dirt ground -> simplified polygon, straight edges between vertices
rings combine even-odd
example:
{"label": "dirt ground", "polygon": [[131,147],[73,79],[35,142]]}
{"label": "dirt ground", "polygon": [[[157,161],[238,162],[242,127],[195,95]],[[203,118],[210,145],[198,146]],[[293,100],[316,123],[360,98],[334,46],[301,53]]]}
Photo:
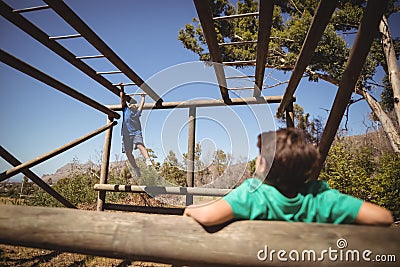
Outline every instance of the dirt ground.
{"label": "dirt ground", "polygon": [[18,267],[52,267],[56,266],[65,267],[76,267],[80,266],[97,267],[131,267],[135,266],[148,267],[170,267],[170,265],[155,263],[134,261],[119,259],[115,259],[70,253],[66,253],[54,251],[6,245],[0,244],[0,266],[5,267]]}

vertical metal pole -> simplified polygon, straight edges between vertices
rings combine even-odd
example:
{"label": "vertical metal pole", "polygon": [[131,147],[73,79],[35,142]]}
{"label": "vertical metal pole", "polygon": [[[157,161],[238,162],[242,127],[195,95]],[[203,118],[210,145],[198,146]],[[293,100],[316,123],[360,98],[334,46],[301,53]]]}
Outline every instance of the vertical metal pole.
{"label": "vertical metal pole", "polygon": [[[194,165],[195,161],[194,157],[195,149],[195,131],[196,111],[196,107],[192,105],[189,109],[188,131],[188,148],[187,169],[187,186],[189,187],[193,187],[194,185]],[[186,205],[190,205],[193,204],[193,195],[186,195]]]}
{"label": "vertical metal pole", "polygon": [[293,102],[290,102],[287,106],[285,112],[286,110],[286,124],[287,128],[293,128],[294,126],[294,117],[293,106]]}
{"label": "vertical metal pole", "polygon": [[[103,151],[100,178],[100,184],[106,184],[107,182],[108,175],[109,171],[110,153],[111,149],[111,144],[113,127],[111,127],[106,131],[105,135],[105,138]],[[106,196],[106,191],[98,191],[97,211],[103,211],[104,209],[105,200]],[[110,123],[114,120],[113,119],[109,117],[107,121]]]}

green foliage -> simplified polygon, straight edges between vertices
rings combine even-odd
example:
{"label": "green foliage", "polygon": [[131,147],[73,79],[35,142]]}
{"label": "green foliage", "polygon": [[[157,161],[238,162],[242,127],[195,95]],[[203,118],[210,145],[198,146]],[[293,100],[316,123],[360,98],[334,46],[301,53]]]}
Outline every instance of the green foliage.
{"label": "green foliage", "polygon": [[218,175],[220,175],[225,171],[227,163],[227,156],[225,152],[221,149],[217,149],[214,154],[214,158],[213,163],[218,173]]}
{"label": "green foliage", "polygon": [[327,180],[331,187],[336,189],[343,193],[349,194],[362,199],[368,199],[368,195],[370,182],[370,178],[367,176],[367,172],[361,167],[355,154],[349,152],[343,143],[337,143],[332,146],[323,171],[320,175],[320,179]]}
{"label": "green foliage", "polygon": [[[98,183],[98,179],[94,176],[92,176],[85,174],[79,174],[75,173],[71,177],[60,179],[53,187],[53,189],[62,195],[74,205],[83,204],[92,204],[96,203],[97,197],[97,193],[93,190],[94,184]],[[38,188],[29,200],[29,205],[38,206],[58,207],[62,207],[62,205],[42,190]]]}
{"label": "green foliage", "polygon": [[[295,127],[296,128],[303,130],[307,137],[312,143],[319,144],[320,140],[322,136],[323,128],[323,122],[322,124],[323,119],[318,117],[310,119],[310,113],[305,113],[304,108],[294,102],[293,108]],[[277,117],[279,123],[285,126],[285,119],[286,115],[282,113],[282,115]]]}
{"label": "green foliage", "polygon": [[400,154],[385,152],[381,155],[375,154],[370,147],[355,147],[342,141],[337,141],[332,146],[329,152],[324,169],[321,173],[319,178],[328,182],[332,188],[336,189],[343,193],[349,194],[364,200],[372,202],[387,208],[393,212],[394,216],[398,218],[400,214]]}
{"label": "green foliage", "polygon": [[167,181],[174,185],[183,186],[187,186],[186,176],[186,172],[184,171],[175,154],[172,150],[170,150],[168,155],[161,166],[160,170],[161,172],[161,176]]}
{"label": "green foliage", "polygon": [[256,158],[254,159],[249,162],[250,168],[250,174],[254,174],[256,169]]}
{"label": "green foliage", "polygon": [[374,192],[377,192],[373,196],[373,200],[374,202],[387,208],[392,211],[395,217],[400,218],[400,154],[392,153],[384,153],[379,162],[379,168],[377,172],[373,186]]}
{"label": "green foliage", "polygon": [[[288,1],[278,0],[274,6],[274,10],[267,62],[269,67],[285,71],[293,69],[315,12],[320,1],[314,0],[296,0]],[[340,0],[334,13],[320,40],[308,67],[312,70],[325,75],[334,80],[340,80],[346,64],[350,49],[352,37],[357,31],[365,9],[367,1],[363,0]],[[245,17],[228,20],[218,20],[214,22],[217,35],[218,42],[257,41],[258,29],[258,19],[254,17]],[[201,61],[210,61],[210,53],[205,53],[207,47],[201,26],[197,18],[194,18],[192,23],[186,24],[184,28],[179,31],[178,38],[186,49],[190,50],[199,55]],[[370,88],[369,82],[373,82],[372,77],[376,73],[377,67],[381,66],[387,71],[385,67],[385,61],[379,36],[377,36],[362,71],[359,82],[364,88]],[[258,11],[258,1],[252,0],[239,0],[236,7],[226,0],[209,0],[213,17],[254,12]],[[255,60],[256,44],[220,46],[223,61]],[[399,7],[394,5],[395,0],[390,0],[388,6],[387,17],[398,11]],[[394,40],[396,55],[400,55],[400,40]],[[317,77],[309,75],[309,80],[318,81]],[[391,89],[387,86],[385,91]],[[245,67],[244,64],[237,67]]]}

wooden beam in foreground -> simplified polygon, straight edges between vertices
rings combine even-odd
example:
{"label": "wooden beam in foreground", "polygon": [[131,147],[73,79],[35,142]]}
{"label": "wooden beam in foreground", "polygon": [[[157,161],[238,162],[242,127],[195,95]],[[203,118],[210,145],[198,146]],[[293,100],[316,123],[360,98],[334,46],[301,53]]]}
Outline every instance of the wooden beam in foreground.
{"label": "wooden beam in foreground", "polygon": [[50,208],[6,205],[0,205],[0,243],[63,251],[108,257],[186,265],[210,266],[214,265],[261,266],[382,266],[382,262],[377,262],[375,256],[380,255],[386,259],[384,266],[397,266],[400,258],[400,228],[362,226],[255,221],[241,221],[235,222],[221,229],[205,229],[191,218],[179,216],[87,211],[61,208]]}

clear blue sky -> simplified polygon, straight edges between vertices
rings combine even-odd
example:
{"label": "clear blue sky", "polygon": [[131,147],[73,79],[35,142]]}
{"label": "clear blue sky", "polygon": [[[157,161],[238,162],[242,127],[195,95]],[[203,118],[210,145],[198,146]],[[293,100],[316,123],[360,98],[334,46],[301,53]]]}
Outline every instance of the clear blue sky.
{"label": "clear blue sky", "polygon": [[[177,39],[178,31],[187,23],[197,16],[193,1],[169,1],[87,0],[83,1],[67,0],[67,4],[136,72],[153,86],[157,93],[162,94],[165,101],[176,101],[192,99],[220,98],[219,88],[212,84],[213,72],[203,67],[202,63],[190,63],[198,60],[197,55],[185,49]],[[0,94],[1,121],[0,144],[22,162],[29,160],[57,148],[106,124],[105,115],[4,64],[0,64]],[[246,160],[254,158],[257,153],[255,145],[257,134],[262,130],[269,130],[275,127],[273,119],[277,105],[250,107],[223,108],[198,108],[197,140],[202,142],[205,151],[220,148],[232,154],[236,160]],[[0,18],[0,45],[2,49],[103,104],[119,104],[119,98],[111,93],[3,18]],[[154,150],[161,161],[170,148],[178,154],[187,152],[187,109],[180,110],[144,112],[142,120],[146,145]],[[312,83],[303,80],[296,93],[298,103],[313,116],[327,119],[327,113],[322,109],[330,109],[336,92],[336,87],[324,82]],[[83,163],[89,160],[99,163],[104,139],[102,135],[31,169],[39,175],[53,172],[76,157]],[[76,32],[67,25],[51,9],[24,14],[50,36],[71,34]],[[365,124],[371,126],[368,116],[370,111],[367,105],[362,101],[350,107],[350,135],[366,132]],[[82,39],[59,41],[77,55],[99,54]],[[120,124],[113,131],[112,160],[121,156]],[[86,62],[98,71],[116,70],[102,58]],[[7,1],[14,9],[45,4],[41,1]],[[396,14],[389,21],[393,36],[400,36],[400,14]],[[114,83],[131,81],[118,74],[105,76]],[[264,92],[265,95],[282,95],[285,87],[281,86]],[[289,76],[274,70],[270,75],[281,82],[287,80]],[[204,70],[205,79],[191,80],[191,84],[183,84],[193,73],[201,76]],[[12,167],[0,158],[0,172]],[[229,86],[250,86],[243,81]],[[255,69],[241,70],[252,75]],[[128,87],[127,92],[135,92],[136,87]],[[278,81],[270,79],[265,82],[271,85]],[[249,93],[243,92],[239,96],[249,96]],[[162,89],[170,82],[172,87]],[[378,89],[375,96],[379,96]]]}

